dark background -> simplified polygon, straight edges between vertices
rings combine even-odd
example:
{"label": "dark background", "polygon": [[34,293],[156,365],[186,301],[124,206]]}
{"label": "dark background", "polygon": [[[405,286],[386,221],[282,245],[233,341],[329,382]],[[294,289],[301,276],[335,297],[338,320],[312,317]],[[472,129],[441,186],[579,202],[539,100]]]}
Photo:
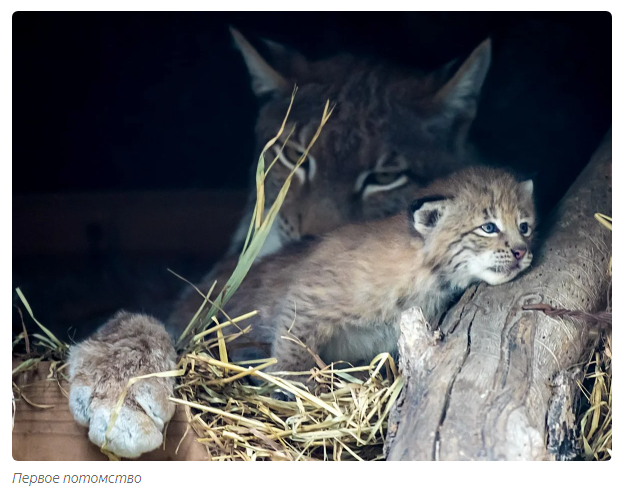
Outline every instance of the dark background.
{"label": "dark background", "polygon": [[471,136],[489,161],[536,173],[536,185],[544,194],[543,209],[551,207],[587,161],[611,123],[611,17],[609,13],[434,13],[15,13],[13,19],[13,246],[14,286],[21,286],[40,320],[61,334],[76,327],[80,336],[120,307],[164,315],[182,283],[164,269],[168,266],[194,281],[220,256],[239,213],[254,152],[252,141],[256,105],[241,56],[232,48],[227,26],[234,25],[253,41],[260,35],[295,47],[312,59],[348,51],[380,57],[398,64],[429,69],[466,54],[489,35],[493,42],[493,60]]}

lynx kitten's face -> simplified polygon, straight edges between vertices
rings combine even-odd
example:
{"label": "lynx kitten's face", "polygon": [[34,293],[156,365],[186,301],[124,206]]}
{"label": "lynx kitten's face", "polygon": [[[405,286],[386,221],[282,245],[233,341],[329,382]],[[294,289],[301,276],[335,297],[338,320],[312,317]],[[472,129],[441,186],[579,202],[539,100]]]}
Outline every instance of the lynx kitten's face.
{"label": "lynx kitten's face", "polygon": [[[419,187],[438,176],[456,169],[466,153],[466,136],[476,113],[476,102],[490,62],[490,43],[485,41],[457,70],[454,64],[431,73],[402,70],[348,55],[315,62],[309,61],[299,54],[276,43],[266,42],[268,57],[264,58],[239,32],[233,31],[235,43],[243,56],[250,74],[253,90],[260,100],[260,111],[256,127],[257,151],[276,134],[289,106],[293,85],[299,87],[284,135],[266,157],[268,165],[278,153],[279,158],[266,177],[266,206],[271,205],[284,182],[313,137],[322,117],[326,101],[335,105],[334,111],[304,163],[292,179],[292,185],[260,256],[274,252],[287,243],[305,236],[322,234],[347,223],[385,217],[405,208],[410,203]],[[251,211],[247,210],[247,214],[234,239],[233,252],[240,248],[248,227]],[[294,130],[283,150],[281,146],[294,126]]]}
{"label": "lynx kitten's face", "polygon": [[535,220],[532,181],[518,182],[509,174],[485,168],[473,168],[448,179],[439,187],[448,198],[425,203],[426,210],[418,214],[418,232],[432,225],[436,236],[429,237],[427,250],[434,259],[437,266],[443,265],[445,273],[456,286],[465,287],[474,281],[484,281],[492,285],[508,282],[530,266],[533,257],[531,250]]}
{"label": "lynx kitten's face", "polygon": [[484,237],[485,241],[473,241],[473,246],[480,246],[476,256],[470,264],[470,271],[486,282],[493,285],[504,283],[514,278],[522,271],[528,268],[532,261],[532,255],[529,246],[533,220],[518,213],[508,213],[506,224],[500,220],[488,221],[473,231],[477,236]]}

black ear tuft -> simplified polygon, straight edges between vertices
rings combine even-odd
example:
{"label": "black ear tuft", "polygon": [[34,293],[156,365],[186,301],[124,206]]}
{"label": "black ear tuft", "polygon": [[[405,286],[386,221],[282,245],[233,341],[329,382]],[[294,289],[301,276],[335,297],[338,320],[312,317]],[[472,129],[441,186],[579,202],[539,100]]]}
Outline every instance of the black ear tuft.
{"label": "black ear tuft", "polygon": [[414,213],[421,208],[424,203],[438,201],[447,200],[448,197],[440,195],[432,195],[428,196],[414,200],[410,205],[410,213]]}
{"label": "black ear tuft", "polygon": [[410,204],[410,208],[409,209],[411,214],[415,213],[416,211],[420,209],[424,202],[424,199],[420,198],[415,200]]}

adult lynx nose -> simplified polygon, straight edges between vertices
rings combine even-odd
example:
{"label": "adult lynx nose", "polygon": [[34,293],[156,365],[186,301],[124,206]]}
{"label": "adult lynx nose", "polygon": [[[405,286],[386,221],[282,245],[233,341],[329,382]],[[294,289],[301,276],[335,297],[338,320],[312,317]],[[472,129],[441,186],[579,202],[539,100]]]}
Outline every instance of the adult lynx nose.
{"label": "adult lynx nose", "polygon": [[[148,374],[175,369],[176,354],[166,330],[160,322],[147,316],[120,312],[109,321],[92,337],[71,348],[69,359],[70,373],[69,407],[78,423],[89,428],[89,439],[99,447],[104,444],[111,417],[121,394],[131,378]],[[173,391],[174,379],[153,377],[138,381],[130,387],[107,440],[107,449],[122,457],[135,458],[160,446],[163,439],[162,431],[165,424],[174,415],[175,405],[168,400]]]}

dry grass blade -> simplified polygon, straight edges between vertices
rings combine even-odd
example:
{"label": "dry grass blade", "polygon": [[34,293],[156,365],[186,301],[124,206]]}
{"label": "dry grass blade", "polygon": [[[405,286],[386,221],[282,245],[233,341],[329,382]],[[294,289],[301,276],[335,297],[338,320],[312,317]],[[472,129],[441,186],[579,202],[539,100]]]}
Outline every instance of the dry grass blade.
{"label": "dry grass blade", "polygon": [[40,335],[32,335],[37,336],[41,339],[43,338],[45,341],[51,344],[53,349],[57,348],[61,351],[68,351],[68,345],[62,342],[56,338],[54,334],[38,321],[35,317],[31,308],[23,294],[20,289],[21,288],[16,288],[15,290],[22,303],[33,320],[45,333],[47,337],[44,337]]}
{"label": "dry grass blade", "polygon": [[[39,350],[34,350],[31,342],[23,319],[22,324],[23,331],[15,339],[12,344],[12,355],[14,359],[18,358],[23,359],[12,370],[12,377],[36,368],[40,362],[47,360],[53,360],[54,364],[62,363],[69,348],[69,345],[59,340],[44,326],[40,322],[36,320],[29,304],[25,297],[19,288],[16,288],[16,292],[25,308],[36,324],[44,331],[45,335],[37,333],[31,333],[30,336],[40,340],[35,344],[41,347]],[[25,353],[18,353],[15,347],[24,342]],[[18,309],[21,319],[23,313]],[[63,365],[55,370],[61,371]]]}
{"label": "dry grass blade", "polygon": [[[212,322],[218,310],[222,309],[246,276],[262,247],[290,187],[293,175],[305,161],[312,147],[332,113],[333,109],[327,100],[324,110],[322,119],[312,139],[286,179],[272,205],[266,210],[265,205],[265,198],[264,183],[267,171],[272,165],[267,168],[265,162],[266,153],[277,141],[283,134],[296,92],[295,86],[287,113],[278,132],[265,146],[259,157],[256,172],[256,198],[255,207],[243,249],[235,269],[225,285],[219,293],[215,301],[210,303],[210,308],[205,318],[201,319],[197,326],[199,330],[207,328]],[[184,343],[184,331],[178,343]],[[278,158],[281,150],[275,157],[273,164]]]}
{"label": "dry grass blade", "polygon": [[[14,409],[13,415],[15,416],[16,401],[23,401],[33,407],[41,409],[48,409],[55,406],[40,404],[31,400],[24,394],[23,389],[28,387],[28,376],[23,375],[29,371],[36,369],[44,361],[51,361],[47,380],[57,381],[61,391],[66,394],[61,387],[60,380],[63,374],[64,364],[69,346],[55,337],[50,331],[35,318],[33,312],[24,295],[18,287],[16,292],[25,308],[35,323],[44,331],[45,335],[34,333],[29,335],[40,340],[35,344],[40,347],[36,349],[30,341],[21,310],[16,306],[21,319],[22,331],[15,339],[12,344],[12,360],[20,360],[12,371],[12,376],[15,380],[12,384],[12,402]],[[24,352],[17,352],[15,347],[22,343],[24,344]]]}

